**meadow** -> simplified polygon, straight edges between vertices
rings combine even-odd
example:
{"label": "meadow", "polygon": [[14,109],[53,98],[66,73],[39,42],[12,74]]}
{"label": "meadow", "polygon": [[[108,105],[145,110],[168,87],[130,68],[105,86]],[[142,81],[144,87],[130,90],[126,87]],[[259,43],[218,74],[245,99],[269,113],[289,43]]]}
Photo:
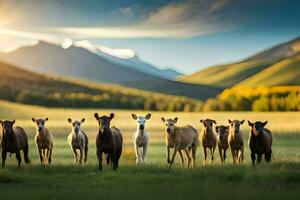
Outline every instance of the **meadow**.
{"label": "meadow", "polygon": [[[150,134],[150,144],[147,159],[147,163],[141,166],[136,166],[132,140],[132,136],[136,128],[136,123],[131,117],[131,112],[140,115],[146,115],[146,111],[135,111],[92,109],[73,109],[51,108],[24,105],[0,101],[0,119],[16,119],[16,125],[22,126],[26,131],[30,142],[29,155],[32,162],[28,167],[23,163],[19,170],[14,154],[7,159],[5,168],[0,170],[0,199],[25,199],[81,199],[85,198],[120,199],[220,199],[298,199],[300,192],[300,112],[210,112],[204,113],[152,112],[152,117],[146,126]],[[251,166],[249,148],[245,144],[245,159],[243,165],[233,165],[230,154],[228,150],[226,163],[221,165],[217,149],[215,153],[215,160],[212,165],[202,166],[202,149],[199,145],[197,152],[196,169],[189,169],[182,167],[178,155],[173,169],[168,171],[166,161],[166,153],[164,139],[164,126],[160,117],[179,117],[178,125],[191,124],[200,131],[202,127],[198,120],[205,118],[213,118],[220,124],[227,124],[227,119],[266,120],[270,121],[267,126],[273,131],[273,162],[268,164],[264,163],[255,167]],[[103,172],[99,172],[97,166],[95,143],[98,125],[93,116],[94,112],[107,115],[112,111],[116,115],[111,123],[122,131],[124,139],[124,147],[118,171],[113,171],[110,166],[104,166]],[[67,121],[68,116],[74,119],[86,118],[86,122],[81,127],[87,134],[90,140],[87,164],[82,166],[74,165],[72,152],[66,141],[71,128]],[[40,166],[37,150],[33,140],[35,131],[35,124],[31,121],[31,117],[50,117],[46,125],[54,136],[53,164],[49,166]],[[242,126],[245,143],[247,143],[249,130],[247,123]]]}

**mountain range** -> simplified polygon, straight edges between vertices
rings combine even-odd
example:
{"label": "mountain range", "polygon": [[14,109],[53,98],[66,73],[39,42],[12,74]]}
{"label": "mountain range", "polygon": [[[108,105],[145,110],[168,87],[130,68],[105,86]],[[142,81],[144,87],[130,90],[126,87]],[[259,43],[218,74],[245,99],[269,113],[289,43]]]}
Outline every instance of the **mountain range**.
{"label": "mountain range", "polygon": [[190,97],[203,100],[217,95],[222,90],[217,87],[186,83],[173,80],[179,73],[171,70],[161,70],[140,60],[135,54],[127,52],[126,58],[121,58],[108,53],[105,48],[92,45],[88,41],[74,42],[70,40],[59,45],[41,41],[34,45],[21,47],[8,53],[0,53],[0,59],[10,64],[24,69],[43,74],[48,74],[57,76],[77,78],[85,80],[95,81],[101,83],[118,84],[124,86],[143,90]]}

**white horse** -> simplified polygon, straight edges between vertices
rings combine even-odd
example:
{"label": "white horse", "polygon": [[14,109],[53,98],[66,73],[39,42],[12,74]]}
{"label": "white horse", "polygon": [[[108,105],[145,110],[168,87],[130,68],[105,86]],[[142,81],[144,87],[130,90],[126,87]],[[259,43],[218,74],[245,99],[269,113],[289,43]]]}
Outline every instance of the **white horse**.
{"label": "white horse", "polygon": [[[148,148],[149,142],[149,135],[145,128],[145,125],[146,121],[150,119],[151,115],[151,114],[148,113],[145,117],[143,116],[136,116],[136,114],[132,114],[132,118],[137,121],[137,129],[133,137],[133,141],[136,157],[136,163],[139,164],[144,163]],[[142,153],[141,154],[140,149],[142,149]]]}

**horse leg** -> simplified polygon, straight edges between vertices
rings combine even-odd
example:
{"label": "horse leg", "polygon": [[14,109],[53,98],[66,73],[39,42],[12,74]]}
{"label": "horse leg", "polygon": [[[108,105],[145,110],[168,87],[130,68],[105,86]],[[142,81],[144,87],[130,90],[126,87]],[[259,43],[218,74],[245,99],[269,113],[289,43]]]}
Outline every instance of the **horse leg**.
{"label": "horse leg", "polygon": [[[197,167],[196,166],[196,157],[197,145],[193,144],[191,150],[192,148],[192,154],[193,164],[193,168]],[[189,150],[188,153],[190,152]]]}
{"label": "horse leg", "polygon": [[46,153],[46,149],[42,149],[42,152],[44,164],[47,164],[48,159]]}
{"label": "horse leg", "polygon": [[98,162],[99,166],[98,167],[101,172],[102,170],[102,151],[101,150],[97,148],[96,155],[97,153]]}
{"label": "horse leg", "polygon": [[221,161],[222,164],[224,161],[224,159],[222,153],[222,149],[219,145],[218,148]]}
{"label": "horse leg", "polygon": [[106,156],[106,164],[109,165],[110,163],[111,157],[110,159],[110,155],[109,152]]}
{"label": "horse leg", "polygon": [[112,150],[111,153],[111,158],[113,166],[113,170],[116,170],[117,168],[117,161],[116,154],[116,150]]}
{"label": "horse leg", "polygon": [[270,162],[271,160],[272,152],[271,148],[270,151],[266,152],[265,155],[265,160],[266,162]]}
{"label": "horse leg", "polygon": [[167,163],[170,163],[170,148],[171,147],[167,146]]}
{"label": "horse leg", "polygon": [[226,157],[226,153],[227,149],[223,149],[223,161],[225,164]]}
{"label": "horse leg", "polygon": [[83,152],[83,147],[80,148],[80,153],[79,164],[82,164]]}
{"label": "horse leg", "polygon": [[7,156],[7,151],[3,149],[2,150],[2,167],[3,169],[5,165],[5,161]]}
{"label": "horse leg", "polygon": [[88,146],[86,145],[84,149],[84,163],[88,162],[87,161],[88,150]]}
{"label": "horse leg", "polygon": [[122,152],[122,148],[121,147],[118,151],[117,149],[116,158],[116,165],[118,169],[119,164],[119,160],[121,156]]}
{"label": "horse leg", "polygon": [[171,170],[171,167],[174,162],[176,154],[179,148],[176,146],[174,146],[174,151],[172,156],[171,161],[169,165],[169,170]]}
{"label": "horse leg", "polygon": [[262,159],[262,154],[258,154],[257,161],[257,163],[260,163]]}
{"label": "horse leg", "polygon": [[244,152],[242,148],[240,151],[239,149],[239,163],[243,163]]}
{"label": "horse leg", "polygon": [[184,160],[183,155],[181,150],[178,150],[178,152],[180,156],[182,164],[183,167],[184,165]]}
{"label": "horse leg", "polygon": [[28,156],[28,153],[29,149],[28,148],[28,144],[26,144],[24,149],[23,150],[24,160],[26,164],[29,164],[31,162]]}
{"label": "horse leg", "polygon": [[142,159],[141,158],[141,157],[138,145],[135,143],[134,142],[134,146],[136,157],[136,164],[140,164]]}
{"label": "horse leg", "polygon": [[210,148],[211,154],[211,166],[212,164],[214,159],[214,155],[215,147],[211,147],[213,148]]}
{"label": "horse leg", "polygon": [[43,164],[43,158],[42,151],[40,147],[38,147],[38,151],[40,159],[41,164]]}
{"label": "horse leg", "polygon": [[192,158],[191,157],[188,149],[186,149],[184,150],[188,159],[188,169],[190,166]]}
{"label": "horse leg", "polygon": [[207,154],[206,147],[203,147],[204,157],[204,159],[203,164],[206,165]]}
{"label": "horse leg", "polygon": [[49,152],[48,163],[51,164],[52,160],[52,152],[53,148],[52,146],[49,150]]}
{"label": "horse leg", "polygon": [[256,156],[254,152],[251,152],[251,158],[253,166],[255,165]]}
{"label": "horse leg", "polygon": [[78,155],[75,147],[73,145],[72,148],[74,156],[74,164],[77,164],[78,160]]}
{"label": "horse leg", "polygon": [[51,148],[47,148],[46,150],[47,160],[48,164],[51,164]]}
{"label": "horse leg", "polygon": [[234,165],[236,162],[236,157],[235,150],[231,148],[231,152],[233,160]]}
{"label": "horse leg", "polygon": [[145,162],[145,158],[147,154],[148,148],[148,144],[145,144],[143,148],[142,161],[143,164]]}
{"label": "horse leg", "polygon": [[17,151],[16,154],[16,158],[18,161],[18,167],[20,167],[21,162],[21,158],[20,151]]}

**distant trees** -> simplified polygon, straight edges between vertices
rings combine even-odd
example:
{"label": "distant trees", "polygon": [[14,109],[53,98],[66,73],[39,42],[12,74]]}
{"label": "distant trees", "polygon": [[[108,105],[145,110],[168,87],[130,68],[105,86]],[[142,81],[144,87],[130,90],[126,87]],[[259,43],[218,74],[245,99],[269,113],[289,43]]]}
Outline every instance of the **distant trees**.
{"label": "distant trees", "polygon": [[279,86],[277,87],[260,87],[252,88],[248,87],[227,89],[222,92],[217,98],[213,99],[208,99],[205,103],[204,101],[203,111],[300,111],[300,86]]}
{"label": "distant trees", "polygon": [[0,65],[0,99],[18,102],[28,104],[32,104],[53,107],[95,108],[137,109],[140,110],[166,111],[181,111],[188,112],[211,111],[300,111],[300,86],[262,87],[235,87],[225,90],[215,98],[208,99],[204,102],[197,100],[180,96],[175,96],[152,92],[148,92],[140,90],[127,88],[115,85],[95,84],[68,81],[66,80],[51,78],[32,73],[15,68],[2,66]]}

